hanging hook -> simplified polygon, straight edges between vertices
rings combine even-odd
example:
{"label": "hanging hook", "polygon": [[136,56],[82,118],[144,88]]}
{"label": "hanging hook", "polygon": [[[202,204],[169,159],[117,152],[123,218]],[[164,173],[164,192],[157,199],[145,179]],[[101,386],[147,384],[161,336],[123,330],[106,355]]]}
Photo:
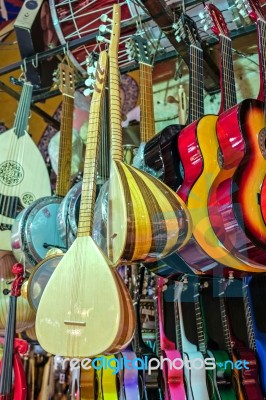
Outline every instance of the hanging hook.
{"label": "hanging hook", "polygon": [[38,67],[38,60],[39,62],[38,57],[38,53],[36,53],[35,58],[35,60],[32,60],[32,63],[33,67],[37,69]]}

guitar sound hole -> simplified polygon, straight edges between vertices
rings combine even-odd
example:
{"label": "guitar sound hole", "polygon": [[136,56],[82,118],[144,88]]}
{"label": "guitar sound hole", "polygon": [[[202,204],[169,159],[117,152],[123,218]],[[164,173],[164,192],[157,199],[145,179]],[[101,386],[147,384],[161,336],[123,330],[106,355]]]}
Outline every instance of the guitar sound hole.
{"label": "guitar sound hole", "polygon": [[260,132],[258,137],[259,147],[261,151],[262,155],[264,158],[265,160],[266,158],[266,128],[263,128]]}

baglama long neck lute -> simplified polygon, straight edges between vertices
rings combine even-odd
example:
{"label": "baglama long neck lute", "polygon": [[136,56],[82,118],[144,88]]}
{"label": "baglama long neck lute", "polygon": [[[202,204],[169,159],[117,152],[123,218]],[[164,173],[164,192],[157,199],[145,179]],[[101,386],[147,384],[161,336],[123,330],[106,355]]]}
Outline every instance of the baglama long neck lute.
{"label": "baglama long neck lute", "polygon": [[[94,206],[96,191],[97,163],[98,159],[99,139],[101,128],[101,112],[107,75],[107,53],[102,51],[97,66],[96,81],[91,104],[82,189],[78,231],[78,236],[60,262],[50,279],[42,295],[36,315],[36,333],[39,341],[43,348],[53,354],[72,357],[87,357],[103,353],[112,348],[113,344],[120,338],[124,320],[121,290],[112,270],[112,265],[92,239]],[[57,307],[51,306],[56,297]]]}
{"label": "baglama long neck lute", "polygon": [[110,133],[111,137],[111,167],[108,202],[108,217],[107,232],[108,255],[114,264],[146,261],[163,257],[179,248],[190,238],[190,228],[189,215],[184,204],[173,191],[157,179],[122,162],[123,155],[122,150],[122,140],[121,109],[119,87],[118,44],[112,40],[113,36],[119,34],[120,19],[117,11],[114,24],[115,28],[112,33],[109,54],[109,63],[110,67],[109,82]]}

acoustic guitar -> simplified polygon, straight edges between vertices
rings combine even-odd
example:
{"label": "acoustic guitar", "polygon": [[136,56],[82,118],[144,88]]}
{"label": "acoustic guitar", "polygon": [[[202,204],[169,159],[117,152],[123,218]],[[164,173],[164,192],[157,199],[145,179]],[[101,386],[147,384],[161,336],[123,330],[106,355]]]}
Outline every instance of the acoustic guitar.
{"label": "acoustic guitar", "polygon": [[[157,328],[156,326],[157,332],[156,336],[157,342],[158,356],[168,359],[172,362],[177,359],[182,359],[179,349],[176,349],[176,344],[167,338],[164,328],[163,300],[163,291],[165,287],[166,280],[160,276],[157,280],[156,294],[155,299],[155,317]],[[163,365],[162,374],[163,372],[164,386],[164,396],[165,400],[178,400],[180,399],[187,400],[184,381],[184,368],[169,368],[166,361]]]}
{"label": "acoustic guitar", "polygon": [[[266,227],[262,215],[260,205],[258,200],[266,169],[265,146],[265,127],[264,105],[260,100],[246,99],[237,105],[232,55],[231,40],[221,12],[212,4],[206,7],[213,22],[212,30],[219,38],[221,49],[220,55],[221,71],[223,79],[221,106],[216,126],[216,130],[219,147],[220,164],[210,190],[208,205],[211,224],[220,242],[238,259],[251,265],[258,265],[263,271],[265,267],[266,253]],[[260,68],[265,69],[263,54],[264,45],[260,49]]]}
{"label": "acoustic guitar", "polygon": [[[112,39],[119,36],[120,24],[120,9],[116,6],[114,26],[114,31],[112,32],[109,53],[110,72],[109,87],[110,126],[111,140],[111,158],[108,200],[107,235],[107,252],[114,265],[149,261],[164,257],[183,246],[190,236],[190,217],[184,204],[173,191],[157,179],[145,172],[123,163],[122,142],[121,112],[119,88],[118,51],[118,42]],[[99,40],[105,40],[102,36]]]}
{"label": "acoustic guitar", "polygon": [[22,264],[15,264],[12,269],[12,273],[16,276],[11,285],[11,290],[6,290],[6,294],[10,292],[9,301],[9,309],[4,340],[0,340],[3,344],[3,355],[0,366],[1,370],[0,383],[0,399],[3,400],[27,400],[27,386],[25,373],[20,355],[26,354],[29,348],[28,343],[24,340],[15,338],[16,326],[16,311],[17,297],[19,297],[21,293],[21,287],[24,280],[24,268]]}
{"label": "acoustic guitar", "polygon": [[[36,334],[42,347],[53,354],[72,357],[89,357],[103,353],[113,348],[113,344],[118,344],[125,321],[125,312],[123,308],[123,300],[119,285],[112,269],[112,264],[98,247],[92,239],[93,215],[96,190],[96,182],[98,151],[98,141],[101,125],[100,115],[107,75],[107,53],[102,51],[97,66],[97,77],[91,105],[88,136],[86,150],[79,220],[78,236],[67,252],[59,263],[45,288],[39,304],[36,316]],[[128,336],[133,336],[134,324],[128,328],[132,333]],[[52,305],[56,297],[57,307]]]}
{"label": "acoustic guitar", "polygon": [[70,187],[71,171],[72,135],[74,100],[75,87],[74,82],[75,78],[73,68],[66,57],[59,65],[58,69],[59,81],[59,87],[63,97],[61,128],[59,151],[58,171],[55,195],[48,197],[43,197],[35,201],[18,215],[12,229],[12,247],[14,255],[18,261],[25,260],[26,268],[30,270],[38,263],[45,258],[47,251],[51,248],[58,248],[66,250],[65,244],[61,238],[57,224],[57,217],[58,209],[63,197],[66,195]]}
{"label": "acoustic guitar", "polygon": [[[212,115],[208,115],[201,118],[197,121],[185,127],[181,132],[178,138],[178,145],[180,153],[182,148],[181,160],[184,167],[185,180],[177,192],[186,203],[191,214],[193,225],[192,237],[188,243],[178,253],[188,265],[193,266],[194,269],[201,272],[220,273],[228,274],[228,269],[221,267],[226,266],[240,271],[253,272],[262,272],[264,268],[260,265],[252,264],[242,261],[231,253],[226,247],[222,245],[213,228],[210,220],[208,200],[210,191],[213,186],[214,181],[220,169],[219,162],[219,145],[217,140],[215,128],[218,116]],[[223,79],[228,78],[231,63],[228,60],[228,53],[224,49],[224,40],[227,44],[227,37],[222,34],[220,35],[221,53],[224,64],[227,67],[226,72],[221,71]],[[224,27],[225,21],[222,25],[219,20],[218,29],[222,29],[220,26]],[[221,88],[223,92],[223,85]]]}
{"label": "acoustic guitar", "polygon": [[225,298],[226,289],[231,280],[221,280],[219,284],[219,294],[220,310],[223,332],[225,342],[226,350],[229,354],[234,364],[239,360],[246,360],[248,363],[248,369],[243,368],[241,369],[233,368],[233,373],[232,375],[234,388],[239,400],[243,400],[247,399],[254,400],[256,399],[263,400],[263,396],[260,387],[258,372],[258,366],[254,352],[251,350],[233,334],[230,320],[228,316],[228,310]]}
{"label": "acoustic guitar", "polygon": [[11,229],[17,214],[35,200],[44,196],[50,195],[51,191],[48,173],[45,163],[40,152],[28,133],[27,130],[33,87],[30,82],[24,81],[13,127],[0,135],[1,154],[0,159],[0,250],[11,250]]}
{"label": "acoustic guitar", "polygon": [[[194,360],[200,360],[202,365],[204,365],[204,358],[201,352],[198,350],[196,345],[187,339],[185,327],[183,318],[182,305],[182,293],[184,289],[184,284],[186,284],[186,277],[185,277],[175,282],[175,294],[174,298],[175,300],[176,320],[178,327],[177,336],[177,340],[180,347],[180,351],[182,352],[184,363],[184,373],[186,388],[187,400],[206,400],[210,399],[207,388],[207,381],[206,372],[205,368],[197,368]],[[190,363],[190,367],[188,367],[188,363]]]}

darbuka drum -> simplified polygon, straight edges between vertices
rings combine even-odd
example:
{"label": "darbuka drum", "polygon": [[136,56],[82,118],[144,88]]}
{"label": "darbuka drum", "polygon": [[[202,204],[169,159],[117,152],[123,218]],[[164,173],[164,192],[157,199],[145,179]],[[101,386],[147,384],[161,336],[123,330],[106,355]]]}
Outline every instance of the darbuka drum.
{"label": "darbuka drum", "polygon": [[[49,2],[52,18],[56,32],[60,42],[62,44],[87,35],[99,35],[99,27],[102,23],[100,19],[102,14],[107,14],[110,19],[112,16],[112,5],[118,1],[110,0],[99,0],[95,1],[81,0],[76,1],[68,0],[49,0]],[[72,61],[77,68],[83,72],[86,67],[86,56],[94,50],[96,46],[96,39],[93,39],[84,45],[80,46],[72,51]],[[125,3],[121,5],[121,22],[131,19],[134,16],[136,16],[135,7]],[[127,61],[128,59],[126,52],[124,50],[123,35],[122,33],[120,48],[123,53],[119,61]],[[125,37],[131,34],[135,31],[135,25],[131,30],[127,29],[124,33]]]}

